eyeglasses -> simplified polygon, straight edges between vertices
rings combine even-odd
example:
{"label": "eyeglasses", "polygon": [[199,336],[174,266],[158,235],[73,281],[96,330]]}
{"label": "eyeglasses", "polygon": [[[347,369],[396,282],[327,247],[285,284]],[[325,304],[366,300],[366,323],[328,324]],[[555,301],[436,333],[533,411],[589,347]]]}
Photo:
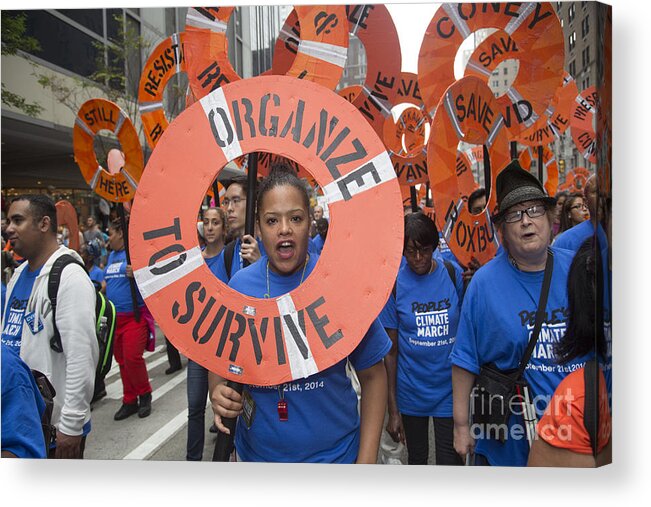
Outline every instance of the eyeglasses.
{"label": "eyeglasses", "polygon": [[245,198],[237,197],[233,197],[232,199],[224,198],[222,202],[223,207],[226,208],[231,204],[233,204],[233,206],[238,206],[241,202],[246,200]]}
{"label": "eyeglasses", "polygon": [[579,204],[571,206],[570,208],[571,210],[578,209],[587,209],[587,205],[584,203],[583,204]]}
{"label": "eyeglasses", "polygon": [[546,211],[545,205],[535,205],[523,210],[512,211],[504,215],[505,222],[510,223],[514,223],[519,222],[522,218],[523,214],[526,213],[529,218],[535,218],[540,217],[544,215]]}
{"label": "eyeglasses", "polygon": [[434,248],[430,245],[431,246],[418,247],[414,247],[410,246],[404,249],[405,256],[415,257],[417,253],[424,257],[427,256],[431,256],[433,252]]}

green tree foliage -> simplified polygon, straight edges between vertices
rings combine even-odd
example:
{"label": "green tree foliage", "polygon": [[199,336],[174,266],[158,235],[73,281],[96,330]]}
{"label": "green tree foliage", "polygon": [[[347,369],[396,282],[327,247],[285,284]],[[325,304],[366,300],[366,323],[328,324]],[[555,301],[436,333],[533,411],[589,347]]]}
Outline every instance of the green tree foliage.
{"label": "green tree foliage", "polygon": [[[39,42],[35,38],[25,35],[26,28],[25,23],[25,15],[12,13],[9,11],[2,11],[1,17],[2,31],[1,30],[2,47],[1,54],[4,56],[15,55],[19,49],[29,52],[34,53],[41,50]],[[28,102],[21,96],[6,89],[5,85],[3,82],[1,96],[2,104],[14,107],[18,109],[27,115],[34,117],[38,115],[43,109],[37,102],[33,103]]]}

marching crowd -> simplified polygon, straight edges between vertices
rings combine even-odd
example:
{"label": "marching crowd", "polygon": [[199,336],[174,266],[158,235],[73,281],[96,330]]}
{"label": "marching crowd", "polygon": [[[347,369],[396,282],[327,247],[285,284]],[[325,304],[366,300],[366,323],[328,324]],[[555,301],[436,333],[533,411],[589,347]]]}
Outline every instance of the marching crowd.
{"label": "marching crowd", "polygon": [[[596,177],[587,180],[582,194],[547,195],[538,180],[513,161],[496,177],[497,209],[486,211],[486,190],[480,189],[469,196],[467,204],[472,214],[490,213],[501,245],[491,262],[460,265],[428,215],[405,208],[403,260],[386,304],[348,358],[305,379],[313,389],[292,389],[293,382],[274,387],[246,386],[241,393],[191,359],[187,368],[187,460],[202,460],[206,431],[230,433],[223,418],[237,418],[233,460],[268,462],[399,463],[406,447],[408,464],[427,464],[430,453],[429,424],[433,419],[435,464],[592,466],[610,461],[611,358],[610,353],[610,201],[598,194]],[[115,218],[104,234],[93,217],[88,218],[79,254],[63,245],[68,240],[58,232],[55,204],[47,195],[23,195],[12,200],[3,216],[2,381],[2,456],[83,458],[86,439],[92,436],[90,404],[106,394],[95,373],[99,359],[95,302],[98,289],[114,304],[116,312],[113,354],[121,372],[123,403],[113,417],[117,422],[135,415],[144,419],[154,410],[144,353],[155,335],[154,320],[134,284],[127,253],[125,223]],[[236,177],[227,182],[221,205],[203,210],[197,229],[205,263],[216,277],[240,293],[259,298],[278,298],[299,286],[314,270],[327,237],[329,223],[321,206],[312,206],[306,183],[281,163],[257,187],[256,235],[244,234],[248,180]],[[51,418],[57,433],[47,445],[42,426],[44,403],[30,369],[44,373],[56,390]],[[63,269],[54,307],[47,281],[59,257],[67,254],[79,261]],[[495,402],[494,384],[512,386],[501,424],[497,419]],[[182,368],[179,354],[168,340],[169,374]],[[595,410],[592,398],[591,380],[599,378]],[[207,424],[205,414],[207,397],[213,407]],[[60,347],[53,347],[55,332],[60,335]],[[14,271],[5,287],[5,270]],[[596,424],[587,416],[597,412]]]}

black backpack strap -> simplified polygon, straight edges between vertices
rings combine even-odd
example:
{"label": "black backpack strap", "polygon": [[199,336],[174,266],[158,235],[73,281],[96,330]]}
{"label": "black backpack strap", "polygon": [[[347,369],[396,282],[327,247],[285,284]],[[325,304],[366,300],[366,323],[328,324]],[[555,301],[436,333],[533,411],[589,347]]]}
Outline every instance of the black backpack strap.
{"label": "black backpack strap", "polygon": [[599,402],[598,398],[599,388],[599,371],[596,360],[588,360],[585,365],[584,370],[584,388],[585,392],[584,401],[584,411],[583,420],[585,428],[589,436],[593,456],[596,457],[598,448],[599,409]]}
{"label": "black backpack strap", "polygon": [[58,291],[63,270],[68,264],[75,264],[80,265],[85,271],[85,267],[70,254],[64,254],[55,260],[48,276],[48,297],[50,300],[52,312],[54,334],[50,340],[50,347],[56,352],[63,352],[60,334],[56,324],[56,311]]}
{"label": "black backpack strap", "polygon": [[227,279],[230,281],[232,264],[235,250],[236,240],[233,240],[227,244],[224,248],[224,260],[226,271]]}

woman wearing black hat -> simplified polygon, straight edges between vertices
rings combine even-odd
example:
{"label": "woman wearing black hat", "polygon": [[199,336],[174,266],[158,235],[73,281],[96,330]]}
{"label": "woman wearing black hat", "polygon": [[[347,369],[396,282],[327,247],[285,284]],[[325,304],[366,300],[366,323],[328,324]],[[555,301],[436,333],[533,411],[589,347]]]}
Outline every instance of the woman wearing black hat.
{"label": "woman wearing black hat", "polygon": [[481,393],[473,387],[482,366],[491,365],[502,372],[518,370],[533,331],[547,264],[551,270],[551,281],[542,325],[529,360],[523,375],[530,389],[530,397],[539,418],[557,386],[580,358],[568,365],[558,365],[554,353],[554,345],[565,333],[567,317],[567,276],[572,259],[571,252],[550,248],[555,199],[546,195],[542,186],[534,176],[522,169],[517,161],[513,161],[497,176],[496,185],[499,211],[493,216],[503,246],[492,260],[477,271],[466,291],[456,341],[451,355],[453,387],[454,448],[463,456],[474,451],[476,464],[526,466],[529,451],[528,436],[534,433],[523,419],[523,403],[510,407],[513,413],[504,427],[493,428],[493,433],[488,433],[485,426],[469,424],[469,399],[472,403]]}

